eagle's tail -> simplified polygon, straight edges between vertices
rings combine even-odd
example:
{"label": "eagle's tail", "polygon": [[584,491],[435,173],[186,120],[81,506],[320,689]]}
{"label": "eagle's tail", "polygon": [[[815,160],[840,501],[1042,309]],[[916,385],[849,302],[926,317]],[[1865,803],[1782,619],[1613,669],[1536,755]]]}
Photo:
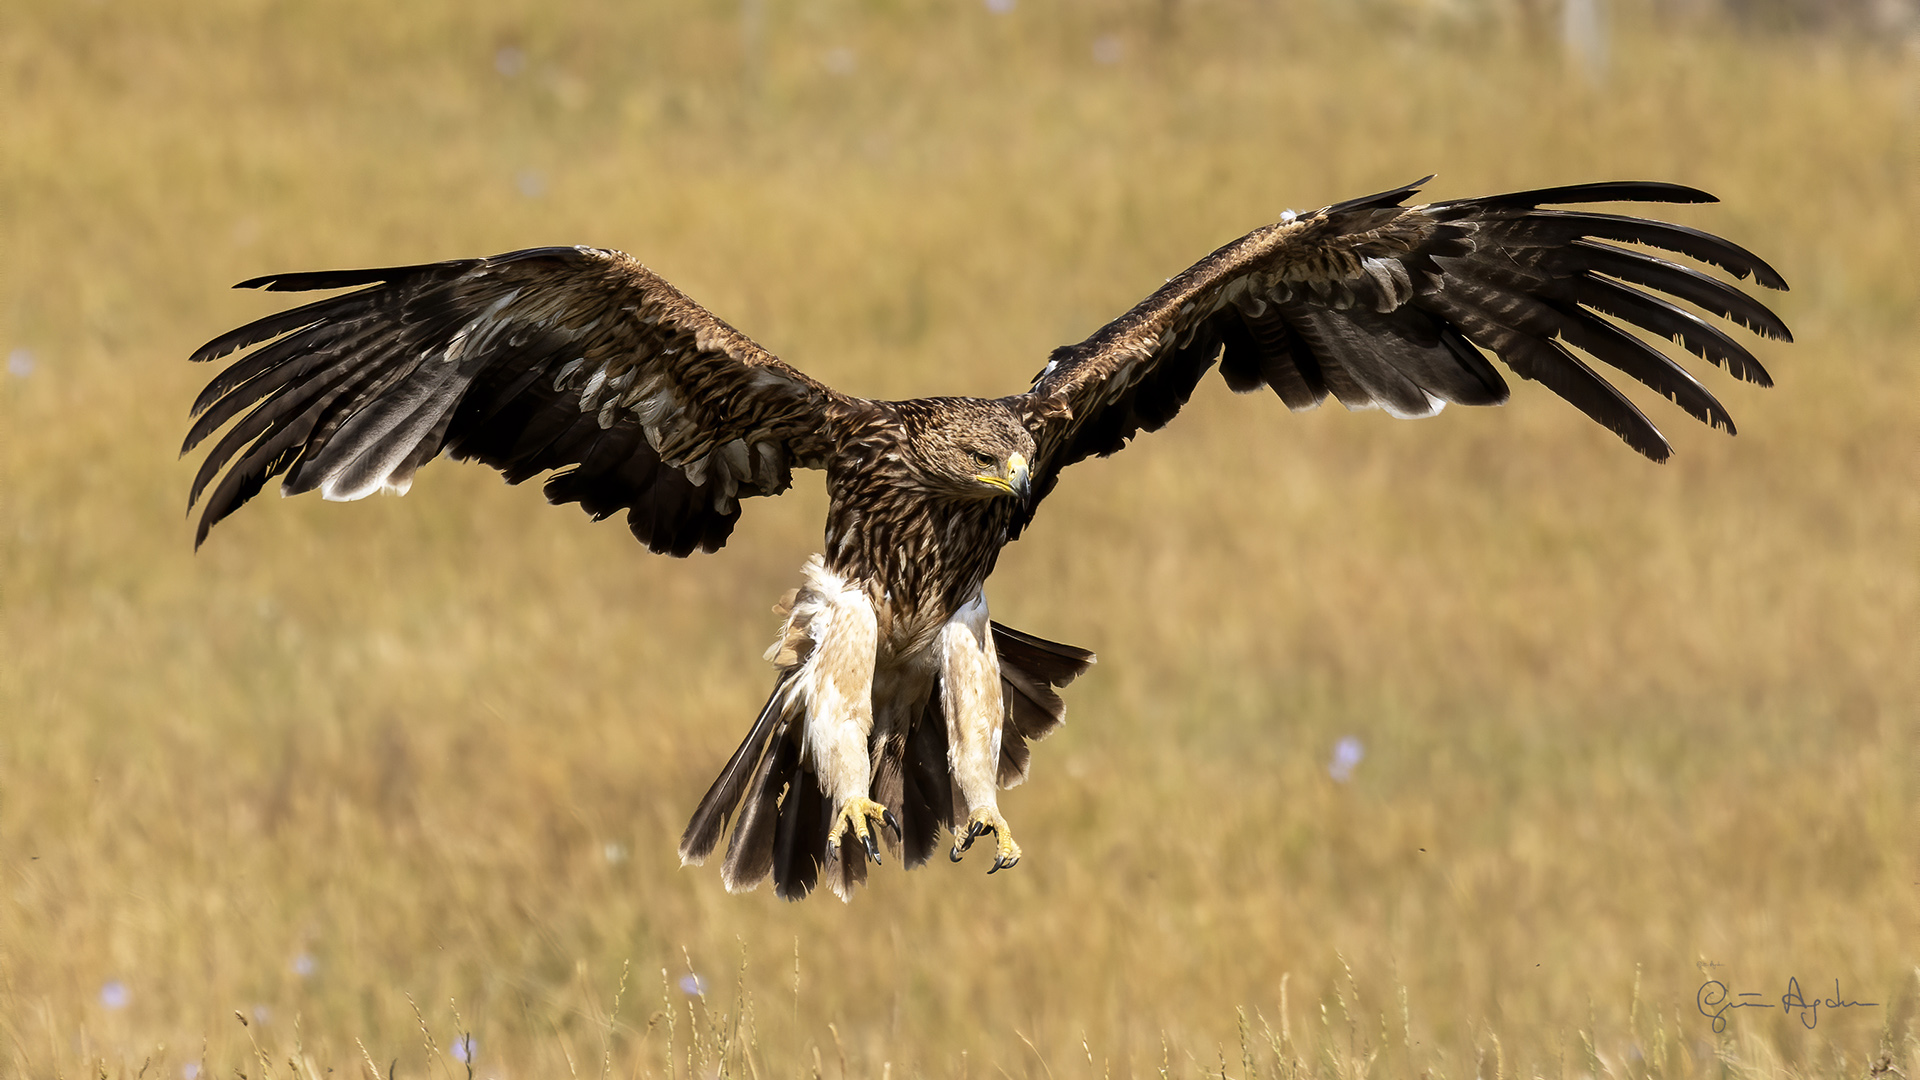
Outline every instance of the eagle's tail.
{"label": "eagle's tail", "polygon": [[790,691],[797,666],[782,667],[770,696],[748,734],[701,801],[683,835],[679,850],[683,865],[702,863],[716,846],[734,810],[746,801],[729,846],[721,877],[730,892],[748,891],[775,872],[777,893],[787,899],[802,899],[816,884],[830,824],[831,802],[799,751],[806,704]]}
{"label": "eagle's tail", "polygon": [[[754,725],[697,807],[679,846],[683,864],[700,864],[712,853],[736,808],[741,812],[728,847],[721,878],[730,891],[747,891],[773,876],[777,896],[798,900],[812,891],[826,868],[835,892],[844,897],[866,877],[866,859],[855,849],[830,860],[827,848],[833,808],[829,796],[800,752],[806,704],[790,691],[796,667],[784,667]],[[891,809],[902,827],[900,853],[909,869],[923,864],[965,811],[955,804],[939,687],[937,682],[910,732],[875,733],[872,798]],[[1031,741],[1045,737],[1064,721],[1065,705],[1057,692],[1096,660],[1092,652],[1043,639],[992,623],[1006,706],[998,779],[1003,787],[1015,786],[1027,777]]]}
{"label": "eagle's tail", "polygon": [[[901,825],[900,853],[909,870],[924,864],[940,845],[941,833],[952,830],[969,814],[952,783],[946,723],[938,680],[911,731],[874,744],[873,798],[889,808]],[[1091,651],[1043,639],[994,622],[991,626],[1001,673],[1004,714],[997,779],[1003,789],[1019,785],[1028,777],[1030,742],[1044,738],[1064,722],[1065,703],[1056,691],[1085,671],[1097,659]]]}
{"label": "eagle's tail", "polygon": [[994,622],[992,628],[1002,676],[1002,692],[1008,715],[1002,726],[1002,748],[997,780],[1003,789],[1019,785],[1027,779],[1030,753],[1028,743],[1046,737],[1065,721],[1065,703],[1056,691],[1086,671],[1097,659],[1092,651],[1043,639]]}

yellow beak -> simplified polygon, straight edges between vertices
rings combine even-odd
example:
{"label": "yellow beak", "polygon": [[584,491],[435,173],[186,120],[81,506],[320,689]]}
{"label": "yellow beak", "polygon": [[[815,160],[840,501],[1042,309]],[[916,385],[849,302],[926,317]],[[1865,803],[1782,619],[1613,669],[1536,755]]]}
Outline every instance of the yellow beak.
{"label": "yellow beak", "polygon": [[1016,453],[1010,456],[1006,464],[1006,473],[1005,477],[995,474],[981,474],[975,478],[985,484],[1001,489],[1014,496],[1023,500],[1027,498],[1030,490],[1029,467],[1024,455]]}

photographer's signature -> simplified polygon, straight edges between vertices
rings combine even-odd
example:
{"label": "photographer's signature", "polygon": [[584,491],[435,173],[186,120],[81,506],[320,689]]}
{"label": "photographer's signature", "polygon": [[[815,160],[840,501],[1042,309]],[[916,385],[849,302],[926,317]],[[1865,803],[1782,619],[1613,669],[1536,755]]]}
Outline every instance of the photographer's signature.
{"label": "photographer's signature", "polygon": [[1700,1013],[1711,1018],[1713,1032],[1720,1033],[1726,1030],[1726,1013],[1733,1009],[1748,1008],[1781,1008],[1791,1013],[1797,1012],[1800,1023],[1807,1029],[1816,1028],[1820,1008],[1837,1009],[1877,1006],[1881,1003],[1844,999],[1837,978],[1833,996],[1823,999],[1817,994],[1810,999],[1804,996],[1796,978],[1790,978],[1785,992],[1776,1003],[1759,999],[1765,996],[1757,992],[1732,993],[1724,983],[1716,979],[1707,981],[1697,990],[1696,1001]]}

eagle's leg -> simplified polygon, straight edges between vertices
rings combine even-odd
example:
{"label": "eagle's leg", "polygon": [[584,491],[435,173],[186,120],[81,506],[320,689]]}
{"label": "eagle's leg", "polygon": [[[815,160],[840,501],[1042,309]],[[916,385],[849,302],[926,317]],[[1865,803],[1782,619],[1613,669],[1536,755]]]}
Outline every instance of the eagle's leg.
{"label": "eagle's leg", "polygon": [[957,862],[976,839],[992,831],[996,841],[996,855],[990,873],[1015,865],[1022,854],[997,806],[998,777],[1004,709],[1000,670],[984,594],[978,594],[952,617],[942,629],[939,640],[943,704],[946,715],[951,773],[968,813],[967,825],[957,836],[949,858]]}
{"label": "eagle's leg", "polygon": [[899,828],[891,812],[869,797],[872,773],[868,739],[874,723],[873,684],[878,644],[878,620],[874,605],[864,590],[814,561],[806,567],[807,581],[794,603],[786,638],[803,640],[796,690],[806,705],[803,750],[834,810],[826,854],[830,859],[850,833],[874,862],[879,863],[879,830],[883,826]]}

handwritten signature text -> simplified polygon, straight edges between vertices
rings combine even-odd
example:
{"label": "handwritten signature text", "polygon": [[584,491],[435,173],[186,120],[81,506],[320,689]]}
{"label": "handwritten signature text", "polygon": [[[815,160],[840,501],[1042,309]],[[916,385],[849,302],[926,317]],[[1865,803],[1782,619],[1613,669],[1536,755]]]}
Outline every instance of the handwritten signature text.
{"label": "handwritten signature text", "polygon": [[1795,1015],[1806,1029],[1816,1028],[1820,1008],[1837,1009],[1877,1006],[1881,1003],[1844,999],[1837,978],[1833,996],[1823,999],[1817,993],[1810,999],[1804,996],[1796,978],[1790,977],[1784,994],[1775,1002],[1763,1000],[1764,995],[1758,992],[1732,993],[1724,983],[1716,979],[1705,982],[1696,993],[1696,1004],[1700,1013],[1711,1018],[1713,1032],[1720,1033],[1726,1030],[1726,1012],[1742,1008],[1780,1008]]}

